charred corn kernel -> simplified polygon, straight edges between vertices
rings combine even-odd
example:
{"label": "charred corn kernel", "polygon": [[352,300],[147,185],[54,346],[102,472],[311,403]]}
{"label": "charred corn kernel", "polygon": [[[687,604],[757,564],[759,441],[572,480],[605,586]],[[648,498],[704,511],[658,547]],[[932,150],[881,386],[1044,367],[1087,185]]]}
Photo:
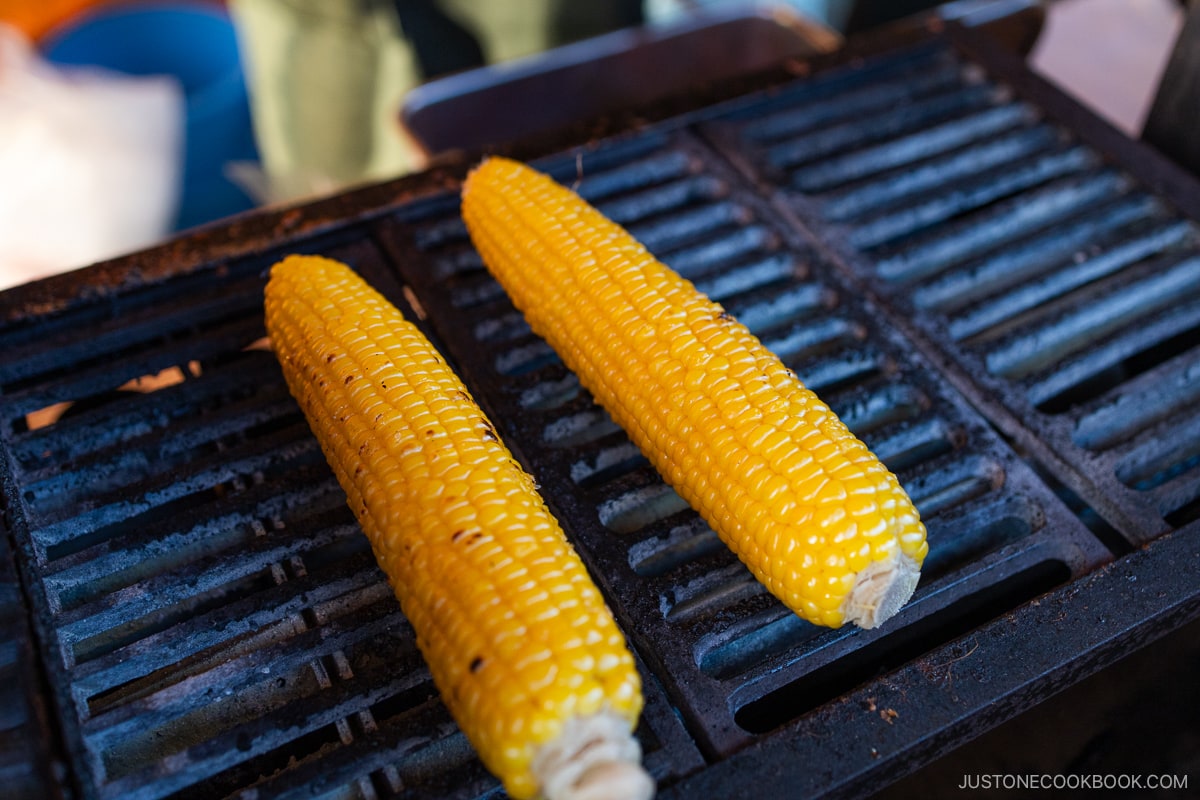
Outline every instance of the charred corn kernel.
{"label": "charred corn kernel", "polygon": [[442,698],[480,756],[514,798],[574,796],[562,770],[580,769],[577,749],[587,758],[599,736],[619,752],[604,764],[635,787],[626,795],[616,785],[606,796],[648,797],[654,785],[637,764],[640,750],[631,735],[642,706],[639,676],[621,633],[577,555],[524,472],[463,385],[419,330],[345,265],[319,257],[291,256],[273,267],[265,296],[266,326],[290,389],[300,404],[412,626]]}
{"label": "charred corn kernel", "polygon": [[666,479],[703,517],[767,588],[795,612],[815,623],[837,627],[848,621],[872,628],[895,613],[913,593],[926,552],[925,529],[913,504],[895,478],[828,408],[743,326],[576,194],[526,166],[507,159],[491,157],[471,172],[462,189],[462,213],[470,234],[485,263],[537,334],[542,335]]}

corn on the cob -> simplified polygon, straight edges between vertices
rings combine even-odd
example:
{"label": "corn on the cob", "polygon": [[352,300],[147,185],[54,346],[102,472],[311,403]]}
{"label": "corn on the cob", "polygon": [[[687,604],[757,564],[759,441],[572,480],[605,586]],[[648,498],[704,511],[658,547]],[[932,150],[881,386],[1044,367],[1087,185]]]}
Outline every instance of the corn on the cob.
{"label": "corn on the cob", "polygon": [[462,213],[471,237],[488,268],[536,332],[548,342],[659,471],[775,596],[806,620],[836,628],[848,620],[869,629],[896,613],[914,591],[927,549],[924,524],[896,478],[782,362],[724,310],[651,255],[632,236],[566,188],[521,163],[492,157],[473,170],[462,188]]}
{"label": "corn on the cob", "polygon": [[593,582],[527,474],[514,459],[463,384],[415,326],[344,264],[318,257],[292,255],[273,267],[265,296],[266,326],[290,389],[299,402],[417,636],[417,641],[447,706],[483,760],[513,797],[649,797],[654,783],[639,767],[640,749],[631,734],[642,706],[640,679],[622,635]]}

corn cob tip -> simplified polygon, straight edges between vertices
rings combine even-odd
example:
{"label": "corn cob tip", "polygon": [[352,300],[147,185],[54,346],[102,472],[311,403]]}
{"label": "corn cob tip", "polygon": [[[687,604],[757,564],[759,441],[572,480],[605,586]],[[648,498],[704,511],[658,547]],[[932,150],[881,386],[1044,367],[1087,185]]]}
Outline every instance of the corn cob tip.
{"label": "corn cob tip", "polygon": [[920,578],[920,567],[916,560],[901,552],[895,559],[872,563],[858,573],[853,588],[845,600],[844,613],[845,619],[864,629],[873,629],[896,614],[912,596]]}
{"label": "corn cob tip", "polygon": [[545,800],[650,800],[655,794],[655,782],[641,765],[641,748],[629,729],[628,720],[613,713],[603,712],[568,720],[559,736],[542,747],[534,757],[532,768]]}

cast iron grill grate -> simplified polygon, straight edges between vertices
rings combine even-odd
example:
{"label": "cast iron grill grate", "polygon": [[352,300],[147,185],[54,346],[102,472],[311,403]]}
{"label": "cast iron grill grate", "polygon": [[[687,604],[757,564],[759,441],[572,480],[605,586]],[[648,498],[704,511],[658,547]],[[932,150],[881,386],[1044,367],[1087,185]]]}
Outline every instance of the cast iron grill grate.
{"label": "cast iron grill grate", "polygon": [[[56,359],[41,359],[41,340],[15,340],[6,370],[13,454],[35,562],[79,739],[99,796],[185,796],[241,789],[285,790],[304,774],[291,760],[395,792],[405,785],[405,772],[368,744],[386,740],[394,749],[457,754],[440,770],[442,779],[462,763],[464,746],[431,741],[417,722],[453,736],[401,619],[266,352],[249,346],[261,336],[261,258],[231,265],[219,281],[181,278],[173,303],[131,304],[136,327],[63,328],[54,340]],[[459,308],[475,320],[473,340],[458,361],[500,419],[533,421],[510,432],[603,577],[627,628],[638,631],[644,656],[662,665],[662,680],[706,751],[718,758],[841,691],[825,677],[835,668],[856,682],[901,653],[924,650],[977,621],[977,605],[993,613],[1096,566],[1106,555],[986,430],[904,362],[900,343],[818,265],[812,253],[788,242],[781,226],[695,143],[650,138],[587,157],[583,190],[758,331],[906,477],[930,523],[938,554],[928,566],[932,584],[906,614],[907,622],[938,618],[933,636],[826,634],[799,622],[773,602],[651,472],[521,322],[463,245],[461,225],[454,214],[421,224],[378,222],[375,233],[391,251],[403,251],[405,235],[426,246],[440,281],[416,286],[424,309]],[[347,231],[343,243],[311,242],[308,247],[347,261],[387,288],[384,259],[366,237]],[[74,404],[51,425],[31,427],[44,404],[67,398]],[[170,384],[150,393],[116,388],[144,373]],[[660,778],[694,765],[681,745]],[[415,264],[407,252],[391,252],[396,263]],[[440,331],[453,350],[453,330]],[[469,351],[489,353],[480,365]]]}
{"label": "cast iron grill grate", "polygon": [[1036,82],[1001,59],[986,71],[956,48],[924,45],[863,66],[835,71],[729,115],[708,129],[751,173],[776,186],[792,210],[927,343],[960,366],[974,398],[1011,435],[1035,447],[1041,458],[1134,545],[1200,515],[1200,233],[1198,226],[1105,151],[1015,90]]}
{"label": "cast iron grill grate", "polygon": [[[708,755],[719,758],[826,701],[880,668],[980,621],[972,612],[994,601],[1014,605],[1050,587],[1045,581],[1090,571],[1106,553],[978,419],[939,386],[940,380],[910,352],[870,304],[863,302],[701,143],[684,131],[640,138],[539,163],[632,231],[647,247],[749,326],[879,454],[908,488],[929,527],[931,555],[915,602],[883,632],[826,631],[801,621],[776,602],[669,487],[516,312],[471,248],[453,201],[432,218],[407,226],[380,225],[377,234],[419,299],[431,325],[492,411],[507,439],[517,447],[609,590],[616,611],[649,659],[658,663],[668,692]],[[914,632],[935,617],[937,632]]]}

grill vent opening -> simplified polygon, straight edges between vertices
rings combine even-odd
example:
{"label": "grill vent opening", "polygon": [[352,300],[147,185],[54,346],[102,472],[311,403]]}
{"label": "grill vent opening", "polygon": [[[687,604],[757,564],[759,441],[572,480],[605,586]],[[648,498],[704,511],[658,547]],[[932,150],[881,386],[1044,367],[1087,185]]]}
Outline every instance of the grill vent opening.
{"label": "grill vent opening", "polygon": [[[196,378],[202,374],[202,366],[198,360],[193,359],[183,366],[171,366],[157,372],[136,377],[117,387],[115,392],[138,392],[144,394],[165,389],[183,382],[187,378]],[[54,425],[69,411],[74,407],[75,403],[71,401],[63,401],[25,414],[24,428],[14,428],[21,431],[34,431]]]}

